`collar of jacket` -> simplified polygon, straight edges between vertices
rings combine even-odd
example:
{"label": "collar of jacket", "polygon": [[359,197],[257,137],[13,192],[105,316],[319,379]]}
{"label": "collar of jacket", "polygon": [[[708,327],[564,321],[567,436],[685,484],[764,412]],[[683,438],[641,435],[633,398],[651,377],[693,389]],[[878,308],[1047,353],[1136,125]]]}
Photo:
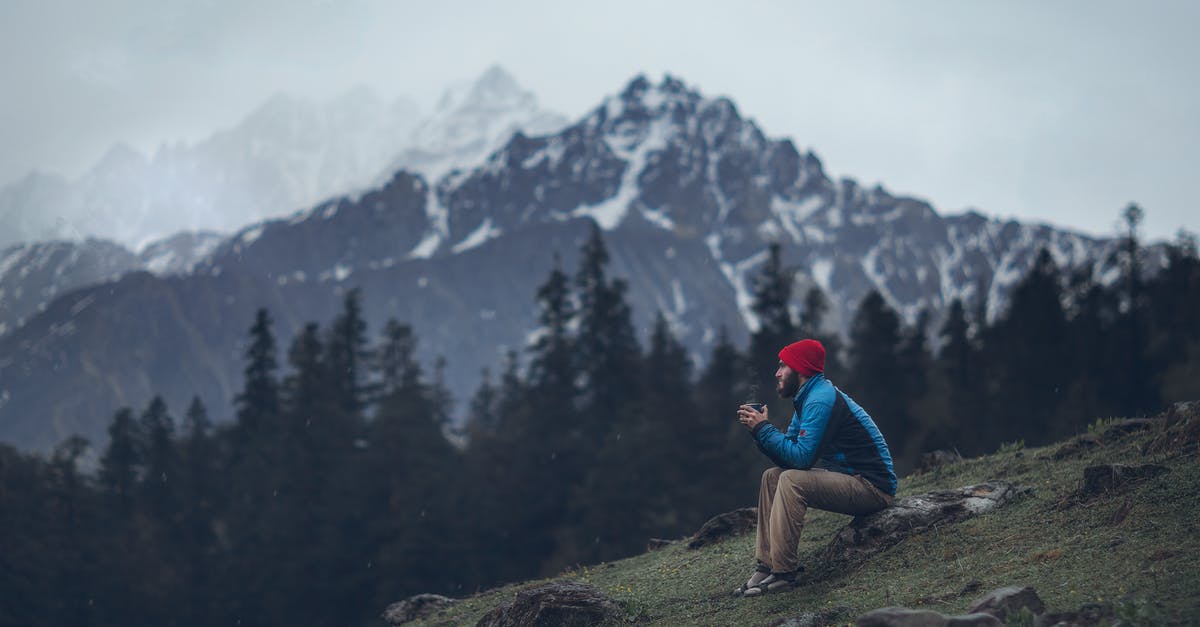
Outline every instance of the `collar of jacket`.
{"label": "collar of jacket", "polygon": [[804,399],[819,380],[824,380],[825,378],[823,373],[816,373],[805,382],[795,396],[793,401],[794,407],[798,410],[802,407]]}

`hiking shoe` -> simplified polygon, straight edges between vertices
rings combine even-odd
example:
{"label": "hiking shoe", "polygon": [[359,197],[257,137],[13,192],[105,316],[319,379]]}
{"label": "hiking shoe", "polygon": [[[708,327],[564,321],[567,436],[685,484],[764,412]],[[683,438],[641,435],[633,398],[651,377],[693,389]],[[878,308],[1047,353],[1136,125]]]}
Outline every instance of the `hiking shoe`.
{"label": "hiking shoe", "polygon": [[771,575],[770,567],[759,561],[754,572],[746,583],[742,584],[739,588],[734,590],[733,594],[736,596],[743,596],[748,589],[759,585],[767,578]]}
{"label": "hiking shoe", "polygon": [[742,597],[753,597],[794,588],[796,585],[797,571],[783,573],[771,573],[756,584],[748,586],[742,593]]}

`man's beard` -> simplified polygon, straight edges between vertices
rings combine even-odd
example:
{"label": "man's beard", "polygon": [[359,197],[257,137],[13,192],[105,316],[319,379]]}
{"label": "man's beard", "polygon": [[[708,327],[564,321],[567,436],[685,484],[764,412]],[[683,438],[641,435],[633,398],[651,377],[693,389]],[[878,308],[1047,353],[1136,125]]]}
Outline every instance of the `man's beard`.
{"label": "man's beard", "polygon": [[777,383],[777,391],[781,398],[789,399],[794,397],[799,391],[800,386],[799,375],[796,371],[792,371],[780,382]]}

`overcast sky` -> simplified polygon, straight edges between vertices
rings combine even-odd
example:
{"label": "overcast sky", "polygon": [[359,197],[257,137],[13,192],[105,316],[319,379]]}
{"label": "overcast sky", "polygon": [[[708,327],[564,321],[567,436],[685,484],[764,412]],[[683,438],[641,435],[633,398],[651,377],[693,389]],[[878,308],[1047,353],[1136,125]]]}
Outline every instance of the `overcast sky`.
{"label": "overcast sky", "polygon": [[387,97],[406,95],[428,110],[448,83],[472,79],[493,63],[504,67],[548,108],[578,117],[640,72],[657,81],[667,71],[709,96],[728,95],[773,138],[786,136],[821,156],[829,173],[927,199],[943,214],[975,208],[990,215],[1040,220],[1099,235],[1113,232],[1120,209],[1133,200],[1146,208],[1146,235],[1168,239],[1181,227],[1200,232],[1200,204],[1189,180],[1200,164],[1200,2],[1007,2],[623,2],[440,2],[273,0],[4,0],[0,7],[0,184],[35,170],[78,176],[118,140],[148,151],[165,139],[195,141],[236,122],[276,91],[323,100],[363,83]]}

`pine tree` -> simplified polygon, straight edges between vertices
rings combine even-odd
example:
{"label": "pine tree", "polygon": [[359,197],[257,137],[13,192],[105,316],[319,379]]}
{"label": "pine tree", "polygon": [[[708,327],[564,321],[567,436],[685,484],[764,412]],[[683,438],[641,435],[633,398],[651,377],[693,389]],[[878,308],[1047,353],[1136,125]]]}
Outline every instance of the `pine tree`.
{"label": "pine tree", "polygon": [[180,532],[180,511],[181,507],[178,452],[176,448],[174,422],[163,399],[157,395],[150,402],[139,418],[139,429],[142,434],[144,473],[139,492],[140,507],[146,517],[139,521],[139,539],[145,552],[139,560],[144,584],[139,585],[142,611],[151,623],[164,624],[176,613],[182,593],[179,582],[185,568],[181,552],[184,540]]}
{"label": "pine tree", "polygon": [[[50,541],[38,546],[52,562],[51,577],[45,589],[59,602],[45,605],[58,605],[38,618],[46,624],[87,624],[94,613],[94,604],[89,605],[89,587],[101,577],[108,574],[100,570],[99,557],[102,552],[104,528],[99,514],[96,494],[90,477],[79,470],[90,444],[87,439],[77,435],[69,437],[57,446],[46,464],[49,498],[45,500],[48,516],[39,532]],[[6,512],[5,518],[14,516],[5,499],[0,496],[0,511]],[[0,536],[29,543],[30,538],[16,538],[7,534],[0,524]],[[14,618],[0,608],[0,622]],[[6,492],[4,478],[0,475],[0,492]],[[12,592],[10,587],[0,582],[0,587]],[[13,557],[5,550],[7,560]],[[0,467],[4,466],[4,460],[0,457]]]}
{"label": "pine tree", "polygon": [[591,236],[582,249],[582,257],[576,277],[577,294],[579,299],[577,349],[577,368],[583,378],[582,423],[586,440],[598,441],[613,421],[620,418],[622,411],[636,402],[639,377],[637,367],[640,360],[640,350],[633,328],[631,311],[625,297],[628,286],[624,280],[607,278],[608,254],[598,226],[593,224]]}
{"label": "pine tree", "polygon": [[1155,394],[1146,361],[1147,314],[1144,293],[1141,244],[1138,235],[1138,229],[1144,217],[1144,212],[1136,203],[1130,203],[1121,214],[1126,228],[1122,243],[1122,253],[1121,258],[1124,277],[1123,311],[1120,337],[1124,346],[1123,358],[1125,373],[1119,410],[1123,415],[1134,415],[1156,409],[1160,403]]}
{"label": "pine tree", "polygon": [[985,451],[978,426],[981,421],[982,407],[979,402],[982,391],[979,378],[981,365],[970,336],[970,327],[962,300],[956,298],[951,304],[946,318],[939,331],[941,346],[933,372],[932,398],[938,401],[930,407],[930,420],[922,449],[931,450],[953,448],[964,454],[979,454]]}
{"label": "pine tree", "polygon": [[[571,412],[576,405],[579,392],[575,359],[576,341],[569,328],[577,313],[572,306],[569,279],[562,271],[556,254],[553,268],[548,278],[537,290],[536,298],[539,308],[540,334],[531,347],[530,384],[535,391],[533,401],[538,412]],[[587,303],[603,299],[604,281],[603,263],[590,271],[598,275],[587,277],[591,289]],[[593,262],[607,260],[602,241],[596,240],[598,248],[594,252]],[[598,325],[603,321],[593,318],[589,325]],[[593,352],[603,350],[601,345],[590,347]],[[562,425],[544,425],[553,428]]]}
{"label": "pine tree", "polygon": [[170,482],[177,479],[179,464],[174,438],[175,431],[173,418],[169,414],[166,404],[161,397],[155,396],[140,417],[139,431],[143,434],[143,450],[141,456],[145,463],[145,473],[141,489],[142,499],[148,511],[161,523],[169,525],[174,524],[177,511],[176,493]]}
{"label": "pine tree", "polygon": [[697,460],[696,469],[706,476],[701,482],[707,486],[706,513],[712,516],[744,505],[747,491],[756,485],[763,470],[767,465],[767,459],[758,452],[745,427],[737,421],[737,408],[751,396],[746,371],[745,358],[732,343],[726,328],[720,327],[707,364],[697,380],[695,395],[699,409],[696,427],[708,442],[702,448],[713,453]]}
{"label": "pine tree", "polygon": [[149,584],[154,580],[154,562],[157,558],[157,538],[146,539],[147,531],[139,501],[145,466],[145,438],[131,409],[123,408],[117,411],[109,428],[109,443],[101,459],[99,476],[107,507],[100,526],[108,540],[98,558],[104,571],[123,574],[122,580],[100,580],[96,595],[104,600],[101,611],[115,617],[135,617],[133,624],[153,624],[161,608],[147,601]]}
{"label": "pine tree", "polygon": [[[540,330],[529,350],[529,382],[519,381],[516,354],[510,355],[498,398],[500,427],[490,458],[501,470],[494,497],[522,504],[520,510],[499,512],[495,538],[503,544],[501,562],[497,566],[500,573],[541,574],[552,568],[545,565],[559,545],[556,535],[565,522],[571,487],[580,483],[595,453],[596,443],[590,439],[600,425],[589,430],[580,416],[578,342],[572,330],[577,313],[572,301],[570,278],[561,270],[559,258],[555,255],[553,268],[536,293]],[[595,288],[598,292],[605,281],[602,265],[608,260],[602,242],[594,242],[599,246],[593,253]]]}
{"label": "pine tree", "polygon": [[1038,443],[1069,433],[1072,426],[1056,420],[1058,403],[1070,383],[1069,347],[1059,271],[1048,250],[1042,249],[1028,275],[1013,289],[1009,308],[993,328],[989,338],[999,385],[989,396],[993,410],[991,421],[993,441],[1009,441],[1021,439],[1031,443]]}
{"label": "pine tree", "polygon": [[[598,227],[593,225],[591,236],[584,246],[576,281],[578,300],[577,370],[581,375],[582,390],[579,416],[581,443],[594,443],[597,447],[573,447],[575,454],[563,461],[571,476],[584,478],[572,489],[569,510],[582,519],[568,543],[561,546],[548,567],[553,568],[588,559],[604,549],[595,542],[594,529],[628,529],[632,524],[629,511],[601,512],[598,503],[612,503],[623,496],[619,475],[628,461],[615,456],[613,442],[631,434],[643,416],[642,397],[641,350],[633,329],[631,311],[625,297],[627,284],[621,279],[609,280],[607,276],[608,255]],[[607,512],[620,519],[601,521]]]}
{"label": "pine tree", "polygon": [[250,343],[244,355],[246,362],[243,389],[236,398],[237,419],[244,436],[252,441],[274,427],[280,410],[277,376],[276,344],[272,330],[272,320],[267,309],[258,309],[255,320],[249,331]]}
{"label": "pine tree", "polygon": [[[903,329],[900,343],[897,349],[906,403],[905,412],[910,431],[906,436],[909,442],[908,458],[915,461],[921,453],[925,452],[915,436],[922,431],[925,424],[931,418],[925,414],[931,410],[926,404],[931,384],[931,374],[933,359],[926,332],[929,322],[930,315],[928,310],[922,310],[914,324]],[[899,454],[905,451],[897,451],[893,454]]]}
{"label": "pine tree", "polygon": [[127,513],[132,510],[144,464],[142,453],[144,449],[142,435],[134,418],[132,410],[128,408],[122,408],[115,413],[113,420],[108,429],[108,443],[100,461],[99,478],[100,484],[106,493],[116,500],[116,510]]}
{"label": "pine tree", "polygon": [[851,385],[846,390],[873,418],[886,438],[894,456],[901,456],[915,429],[908,411],[911,398],[908,392],[904,375],[906,366],[902,364],[899,349],[901,334],[899,318],[878,291],[871,291],[859,305],[851,331]]}
{"label": "pine tree", "polygon": [[[322,406],[329,404],[325,390],[326,374],[326,366],[323,358],[324,346],[320,336],[320,327],[315,323],[307,323],[293,340],[289,348],[287,357],[290,373],[284,378],[282,386],[282,405],[287,414],[299,423],[296,427],[305,428],[311,426],[313,414],[324,409]],[[302,417],[302,421],[296,420]]]}
{"label": "pine tree", "polygon": [[391,318],[385,324],[383,331],[383,343],[376,352],[378,366],[381,377],[381,386],[383,395],[391,394],[401,387],[414,385],[419,377],[415,359],[416,339],[410,326],[401,323]]}
{"label": "pine tree", "polygon": [[842,340],[837,332],[826,332],[825,327],[825,320],[830,307],[828,299],[819,287],[813,286],[806,292],[797,331],[798,338],[814,338],[822,343],[826,350],[825,368],[824,372],[827,378],[835,382],[841,381],[846,374],[846,370],[841,358],[842,348]]}
{"label": "pine tree", "polygon": [[694,465],[680,464],[678,460],[698,460],[714,456],[720,449],[721,442],[708,434],[700,417],[700,407],[694,394],[693,367],[691,356],[674,334],[665,316],[659,311],[654,321],[645,362],[645,393],[641,404],[645,411],[638,440],[646,458],[648,476],[641,491],[647,497],[643,510],[647,519],[647,530],[661,537],[673,537],[695,529],[711,515],[705,505],[708,485]]}
{"label": "pine tree", "polygon": [[[515,351],[510,351],[493,398],[495,428],[488,429],[481,425],[471,427],[471,437],[464,455],[464,467],[467,480],[463,497],[480,520],[488,523],[465,535],[464,549],[476,557],[465,560],[464,577],[474,587],[530,578],[542,573],[541,566],[555,548],[554,532],[558,529],[569,483],[567,478],[555,473],[552,467],[559,459],[556,448],[542,439],[532,409],[533,395],[520,373],[520,361]],[[569,424],[572,420],[567,414],[556,412],[545,416],[548,422],[559,418]],[[477,400],[488,394],[481,389],[476,395]]]}
{"label": "pine tree", "polygon": [[1079,432],[1098,417],[1117,415],[1124,375],[1114,361],[1124,349],[1112,350],[1116,321],[1119,317],[1119,294],[1094,281],[1091,267],[1082,267],[1071,274],[1065,294],[1068,305],[1065,309],[1068,318],[1067,331],[1068,350],[1062,361],[1068,386],[1064,392],[1057,417],[1062,423],[1062,433]]}
{"label": "pine tree", "polygon": [[369,357],[367,349],[367,326],[362,314],[361,290],[356,288],[348,291],[344,296],[342,312],[332,324],[326,346],[327,351],[326,362],[330,379],[330,392],[338,408],[347,417],[360,417],[366,405],[364,378],[364,366]]}
{"label": "pine tree", "polygon": [[1200,257],[1195,236],[1181,231],[1176,241],[1167,248],[1167,265],[1146,288],[1150,304],[1148,311],[1152,317],[1150,327],[1155,334],[1147,341],[1153,371],[1157,374],[1158,386],[1162,400],[1172,402],[1200,398]]}
{"label": "pine tree", "polygon": [[180,479],[182,502],[182,548],[186,566],[185,601],[181,611],[195,624],[210,624],[213,619],[213,588],[215,584],[217,553],[214,528],[220,507],[218,502],[222,484],[221,477],[223,470],[206,408],[198,397],[193,397],[185,414],[180,445]]}
{"label": "pine tree", "polygon": [[[903,373],[909,399],[908,414],[911,420],[912,433],[908,437],[908,458],[902,461],[909,463],[918,459],[921,454],[934,450],[945,449],[955,446],[949,429],[950,399],[949,383],[942,377],[930,348],[926,331],[930,323],[928,310],[922,310],[916,323],[904,331],[898,355],[904,368]],[[893,451],[894,457],[903,451]],[[957,315],[962,315],[961,304]]]}
{"label": "pine tree", "polygon": [[469,446],[495,436],[499,425],[498,390],[493,382],[490,370],[485,367],[481,369],[479,386],[469,401],[468,406],[466,433]]}
{"label": "pine tree", "polygon": [[[431,590],[446,593],[455,591],[462,578],[455,566],[465,560],[455,539],[462,537],[451,507],[461,486],[455,483],[460,476],[461,461],[442,433],[442,393],[425,381],[420,367],[413,358],[417,346],[407,326],[389,323],[387,342],[397,342],[389,351],[397,358],[390,365],[398,376],[389,393],[382,398],[368,432],[369,446],[364,453],[358,479],[363,491],[362,501],[375,509],[374,515],[365,522],[365,545],[374,572],[357,574],[368,597],[360,602],[367,608],[400,594]],[[352,599],[355,591],[347,589],[344,603]]]}
{"label": "pine tree", "polygon": [[[751,386],[758,396],[758,402],[769,402],[774,385],[774,374],[777,368],[779,351],[785,346],[800,339],[797,335],[798,330],[791,309],[795,268],[784,266],[781,256],[781,247],[777,242],[769,245],[767,261],[753,282],[753,300],[752,309],[757,319],[757,327],[751,335],[749,355],[749,366],[751,370]],[[820,314],[818,306],[809,313],[819,319]],[[816,318],[810,318],[809,323],[815,322]]]}
{"label": "pine tree", "polygon": [[286,508],[278,497],[289,472],[284,463],[287,435],[284,425],[275,341],[271,317],[265,309],[259,309],[249,332],[249,343],[244,355],[245,362],[243,388],[235,398],[236,418],[233,428],[224,434],[230,454],[227,510],[229,559],[218,583],[220,613],[251,623],[265,622],[270,615],[287,612],[281,597],[289,592],[269,575],[273,570],[281,567],[287,551],[282,527],[287,519]]}

